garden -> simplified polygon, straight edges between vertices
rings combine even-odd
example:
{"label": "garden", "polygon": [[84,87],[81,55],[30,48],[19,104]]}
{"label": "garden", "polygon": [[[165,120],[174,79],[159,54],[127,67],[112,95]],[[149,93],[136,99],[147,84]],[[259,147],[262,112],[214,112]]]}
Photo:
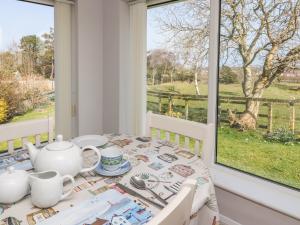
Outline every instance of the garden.
{"label": "garden", "polygon": [[[241,112],[245,109],[243,104],[239,104],[223,102],[219,104],[219,109],[225,109],[221,111],[221,119],[218,128],[217,157],[217,162],[224,165],[250,173],[296,188],[300,188],[300,138],[299,134],[300,126],[300,105],[295,105],[295,130],[299,131],[294,134],[290,131],[290,108],[289,104],[277,104],[273,109],[273,133],[268,133],[267,126],[268,122],[267,118],[263,116],[268,114],[268,110],[267,106],[261,107],[260,114],[263,118],[258,118],[259,129],[254,130],[242,131],[229,127],[227,107],[236,112]],[[148,93],[163,93],[181,95],[195,95],[195,88],[193,82],[175,82],[155,85],[148,85]],[[194,100],[189,103],[189,120],[201,122],[206,122],[207,114],[207,97],[199,100]],[[298,92],[294,90],[290,90],[277,85],[274,85],[265,92],[264,98],[275,99],[278,95],[282,99],[289,99],[293,96],[299,96]],[[148,106],[148,110],[158,113],[170,115],[169,109],[169,98],[161,98],[161,112],[159,112],[159,97],[148,94]],[[219,88],[220,90],[219,95],[226,97],[242,97],[242,89],[240,84],[226,84],[222,83]],[[179,117],[185,119],[185,101],[182,99],[173,99],[172,104],[173,116]],[[208,84],[204,82],[198,85],[202,96],[207,96]]]}

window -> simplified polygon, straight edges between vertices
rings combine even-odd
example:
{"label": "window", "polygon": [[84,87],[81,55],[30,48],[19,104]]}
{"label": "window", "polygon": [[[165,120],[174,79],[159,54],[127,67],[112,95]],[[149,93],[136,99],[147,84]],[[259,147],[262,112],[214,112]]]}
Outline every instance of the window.
{"label": "window", "polygon": [[157,5],[149,8],[147,14],[147,89],[147,109],[155,113],[206,123],[207,119],[207,101],[208,89],[207,85],[208,79],[208,58],[209,36],[208,28],[209,16],[209,1],[205,0],[197,0],[195,1],[175,1],[169,4]]}
{"label": "window", "polygon": [[[2,128],[8,124],[14,122],[22,122],[37,119],[43,119],[48,120],[54,117],[55,100],[54,99],[55,91],[54,76],[55,78],[54,61],[54,8],[50,6],[13,0],[4,0],[0,2],[0,93],[0,123]],[[8,147],[7,141],[0,144],[0,152],[6,151]],[[22,147],[21,140],[14,140],[14,148]],[[47,140],[47,135],[42,135],[41,141]],[[31,142],[35,139],[30,138]],[[32,128],[29,125],[28,129]]]}
{"label": "window", "polygon": [[221,4],[219,70],[218,99],[217,151],[217,163],[295,188],[300,190],[300,146],[299,142],[300,120],[299,90],[300,72],[300,52],[299,23],[300,5],[295,0],[283,1],[229,1],[223,0]]}

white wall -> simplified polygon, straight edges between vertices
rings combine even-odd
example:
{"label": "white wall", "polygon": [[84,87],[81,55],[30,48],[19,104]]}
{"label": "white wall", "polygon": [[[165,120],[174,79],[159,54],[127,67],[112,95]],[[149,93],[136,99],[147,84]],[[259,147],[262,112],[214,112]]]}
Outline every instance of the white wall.
{"label": "white wall", "polygon": [[77,67],[78,71],[78,103],[77,107],[78,119],[78,135],[100,133],[103,133],[103,12],[103,1],[95,0],[79,0],[76,2],[77,14],[77,57],[78,63]]}
{"label": "white wall", "polygon": [[273,210],[264,206],[258,204],[234,194],[220,188],[216,188],[216,193],[218,201],[219,208],[221,214],[243,225],[300,225],[300,221],[295,219]]}
{"label": "white wall", "polygon": [[[124,114],[118,112],[123,112],[122,108],[125,101],[122,88],[127,86],[126,83],[126,76],[128,76],[129,70],[129,54],[128,56],[129,48],[129,8],[128,4],[120,0],[103,0],[103,8],[105,9],[103,12],[103,73],[103,81],[104,84],[103,89],[103,108],[105,109],[103,112],[103,129],[105,133],[119,132],[120,128],[120,122]],[[123,97],[124,101],[120,101]]]}
{"label": "white wall", "polygon": [[105,85],[103,87],[103,108],[105,109],[103,112],[103,128],[106,132],[110,133],[115,131],[118,129],[119,119],[118,115],[119,109],[119,82],[120,64],[118,55],[120,50],[119,39],[119,30],[120,26],[119,19],[120,15],[119,10],[119,1],[115,0],[103,0],[103,6],[105,10],[103,12],[103,56],[103,75],[104,73],[103,81]]}
{"label": "white wall", "polygon": [[75,13],[77,18],[75,27],[77,36],[76,44],[77,48],[78,91],[77,96],[77,113],[78,133],[79,135],[95,133],[107,133],[123,131],[130,125],[123,119],[127,117],[122,113],[122,108],[126,107],[126,98],[124,89],[128,86],[126,77],[129,73],[129,6],[124,0],[77,0]]}

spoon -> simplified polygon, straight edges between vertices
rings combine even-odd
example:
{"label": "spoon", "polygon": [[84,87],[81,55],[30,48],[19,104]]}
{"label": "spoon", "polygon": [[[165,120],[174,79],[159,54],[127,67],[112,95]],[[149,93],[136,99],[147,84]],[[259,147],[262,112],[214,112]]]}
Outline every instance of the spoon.
{"label": "spoon", "polygon": [[159,195],[152,190],[147,187],[145,181],[140,178],[136,176],[132,176],[130,180],[130,183],[135,187],[138,189],[142,190],[146,190],[150,192],[151,192],[152,195],[156,197],[159,201],[166,205],[168,204],[168,202],[160,197]]}

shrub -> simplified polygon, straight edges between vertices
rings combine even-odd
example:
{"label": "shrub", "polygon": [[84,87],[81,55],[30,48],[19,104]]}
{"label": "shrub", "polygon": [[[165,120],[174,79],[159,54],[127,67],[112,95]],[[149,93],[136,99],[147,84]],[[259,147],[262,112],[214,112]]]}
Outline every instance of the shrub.
{"label": "shrub", "polygon": [[175,112],[172,110],[170,110],[164,114],[167,116],[178,118],[181,118],[182,117],[182,113],[180,112]]}
{"label": "shrub", "polygon": [[231,68],[227,66],[223,66],[220,72],[220,80],[219,78],[220,83],[229,84],[238,83],[238,76]]}
{"label": "shrub", "polygon": [[22,89],[18,81],[14,80],[3,80],[5,81],[0,81],[0,99],[2,99],[7,103],[8,107],[6,120],[10,120],[13,116],[21,114],[25,112],[24,109],[23,105],[24,97],[22,94]]}
{"label": "shrub", "polygon": [[6,102],[7,106],[7,110],[6,115],[5,122],[11,119],[15,116],[24,114],[24,113],[46,103],[47,99],[44,93],[47,93],[47,88],[43,87],[39,83],[35,83],[34,80],[27,80],[29,81],[23,80],[11,79],[9,80],[0,80],[0,99],[2,99]]}
{"label": "shrub", "polygon": [[290,131],[284,128],[280,128],[271,133],[269,133],[265,135],[265,139],[270,142],[277,142],[286,144],[293,143],[297,142],[298,141],[295,135]]}
{"label": "shrub", "polygon": [[7,118],[8,106],[5,100],[4,99],[0,99],[0,124],[6,122]]}

